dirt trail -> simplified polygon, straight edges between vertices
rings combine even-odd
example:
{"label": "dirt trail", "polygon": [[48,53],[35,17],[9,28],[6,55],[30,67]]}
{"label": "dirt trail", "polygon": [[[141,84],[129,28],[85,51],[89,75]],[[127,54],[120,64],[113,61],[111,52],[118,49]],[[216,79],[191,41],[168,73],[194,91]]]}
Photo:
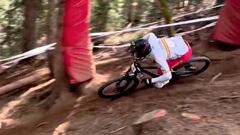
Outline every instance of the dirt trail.
{"label": "dirt trail", "polygon": [[[146,125],[141,135],[158,135],[162,134],[167,135],[240,135],[240,108],[239,104],[240,100],[240,67],[239,60],[240,50],[229,52],[224,52],[213,48],[205,47],[200,43],[192,47],[195,52],[209,56],[212,60],[211,67],[201,75],[177,81],[161,89],[154,88],[142,90],[137,90],[126,96],[112,101],[107,99],[101,99],[95,94],[85,99],[80,98],[70,103],[73,99],[66,98],[58,103],[69,103],[64,105],[57,110],[53,109],[42,117],[38,117],[38,113],[42,114],[45,112],[39,112],[35,115],[31,115],[31,110],[23,110],[21,115],[28,118],[32,121],[22,126],[21,121],[18,127],[7,130],[0,130],[0,135],[58,135],[62,134],[67,135],[106,135],[110,134],[121,135],[132,135],[133,131],[129,126],[143,114],[158,109],[165,109],[169,112],[164,118]],[[97,65],[97,72],[106,79],[112,79],[125,70],[131,62],[129,57],[126,52],[113,50],[110,49],[101,51],[94,55]],[[181,116],[183,112],[193,113],[201,116],[201,120],[197,121],[192,121]],[[223,74],[211,84],[209,83],[213,77],[219,73]],[[4,102],[15,101],[19,101],[19,98],[12,98]],[[115,133],[111,132],[123,127],[123,129]],[[31,101],[29,103],[27,108],[32,109]]]}

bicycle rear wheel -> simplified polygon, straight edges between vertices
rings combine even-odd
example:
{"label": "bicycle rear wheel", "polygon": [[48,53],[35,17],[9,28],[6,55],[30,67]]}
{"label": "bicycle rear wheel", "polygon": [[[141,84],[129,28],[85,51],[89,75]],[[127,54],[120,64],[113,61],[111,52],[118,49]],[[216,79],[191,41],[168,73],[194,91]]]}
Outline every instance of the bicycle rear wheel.
{"label": "bicycle rear wheel", "polygon": [[209,67],[210,63],[210,59],[204,56],[201,56],[197,57],[193,57],[190,61],[182,65],[181,68],[176,69],[173,73],[174,76],[177,77],[188,77],[190,76],[199,74],[203,72]]}
{"label": "bicycle rear wheel", "polygon": [[101,86],[98,90],[98,95],[103,98],[114,98],[119,97],[125,95],[129,92],[134,89],[138,86],[139,82],[137,78],[133,78],[127,77],[124,76],[124,77],[119,78],[108,82]]}

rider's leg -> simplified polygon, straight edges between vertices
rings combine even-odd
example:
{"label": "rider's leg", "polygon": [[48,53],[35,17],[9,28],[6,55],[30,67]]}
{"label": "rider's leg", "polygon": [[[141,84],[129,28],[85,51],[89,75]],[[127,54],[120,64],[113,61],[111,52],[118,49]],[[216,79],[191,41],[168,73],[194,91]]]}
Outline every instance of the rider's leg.
{"label": "rider's leg", "polygon": [[187,62],[191,59],[192,53],[192,49],[189,45],[189,49],[187,53],[186,53],[182,56],[178,58],[173,60],[169,60],[168,63],[170,68],[173,69],[182,64]]}
{"label": "rider's leg", "polygon": [[[187,53],[182,56],[178,58],[173,60],[169,60],[167,61],[170,68],[171,69],[173,69],[182,64],[187,62],[191,59],[192,53],[192,49],[190,45],[186,42],[187,46],[188,44],[189,49]],[[161,75],[162,75],[162,72],[160,68],[158,68],[157,71],[158,74]]]}
{"label": "rider's leg", "polygon": [[[178,58],[173,60],[169,60],[167,61],[170,68],[171,69],[173,69],[190,60],[192,54],[192,50],[190,48],[189,51],[185,54],[182,56]],[[162,72],[160,68],[158,68],[157,71],[158,75],[162,75]]]}

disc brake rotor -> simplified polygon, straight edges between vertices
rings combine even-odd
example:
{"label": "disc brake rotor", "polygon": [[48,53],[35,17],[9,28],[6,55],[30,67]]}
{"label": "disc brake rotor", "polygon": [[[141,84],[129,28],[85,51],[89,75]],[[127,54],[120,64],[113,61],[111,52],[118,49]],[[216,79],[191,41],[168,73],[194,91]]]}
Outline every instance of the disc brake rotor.
{"label": "disc brake rotor", "polygon": [[116,84],[117,91],[121,91],[126,88],[127,84],[128,86],[128,81],[126,80],[122,80],[117,83]]}

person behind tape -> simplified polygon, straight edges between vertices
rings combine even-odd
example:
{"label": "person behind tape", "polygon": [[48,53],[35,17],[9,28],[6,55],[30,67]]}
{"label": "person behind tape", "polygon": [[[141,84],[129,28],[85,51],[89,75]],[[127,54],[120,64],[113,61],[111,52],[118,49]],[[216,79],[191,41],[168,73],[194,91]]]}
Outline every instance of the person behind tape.
{"label": "person behind tape", "polygon": [[147,78],[143,79],[143,81],[147,86],[153,85],[158,88],[161,88],[168,83],[172,78],[172,74],[171,70],[182,63],[189,61],[192,54],[192,50],[188,43],[180,36],[176,36],[168,38],[157,38],[155,34],[151,33],[148,34],[144,36],[144,37],[132,42],[130,47],[134,56],[139,60],[143,59],[150,54],[150,55],[155,61],[158,65],[158,72],[159,76],[155,78]]}

